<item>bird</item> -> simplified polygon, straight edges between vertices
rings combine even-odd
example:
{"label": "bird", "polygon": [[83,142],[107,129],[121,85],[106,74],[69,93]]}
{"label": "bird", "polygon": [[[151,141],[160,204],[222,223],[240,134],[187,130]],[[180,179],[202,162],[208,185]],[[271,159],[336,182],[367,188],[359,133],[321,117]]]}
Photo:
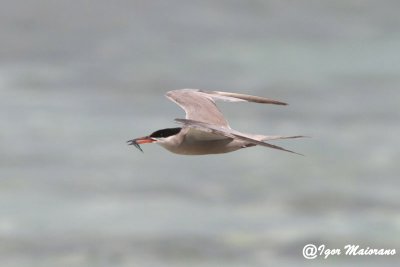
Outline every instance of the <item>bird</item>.
{"label": "bird", "polygon": [[306,136],[299,135],[291,136],[273,136],[244,133],[232,129],[222,113],[218,108],[215,101],[240,102],[250,102],[264,104],[287,105],[287,103],[263,97],[236,93],[217,91],[208,91],[197,89],[179,89],[166,92],[165,96],[183,109],[186,114],[185,119],[178,118],[174,121],[182,126],[157,130],[149,135],[137,138],[127,141],[128,144],[134,146],[143,152],[140,145],[152,143],[158,144],[172,153],[184,155],[197,155],[218,154],[232,152],[237,150],[255,146],[261,146],[301,155],[302,154],[265,142],[271,140],[301,138]]}

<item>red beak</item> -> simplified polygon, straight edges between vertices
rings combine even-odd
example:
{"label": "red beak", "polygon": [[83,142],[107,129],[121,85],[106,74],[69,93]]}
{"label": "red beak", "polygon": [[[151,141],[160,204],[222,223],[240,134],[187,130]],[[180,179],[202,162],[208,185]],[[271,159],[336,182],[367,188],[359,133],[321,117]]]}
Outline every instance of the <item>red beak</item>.
{"label": "red beak", "polygon": [[137,144],[143,144],[155,142],[156,140],[148,136],[144,136],[146,137],[142,137],[134,139]]}

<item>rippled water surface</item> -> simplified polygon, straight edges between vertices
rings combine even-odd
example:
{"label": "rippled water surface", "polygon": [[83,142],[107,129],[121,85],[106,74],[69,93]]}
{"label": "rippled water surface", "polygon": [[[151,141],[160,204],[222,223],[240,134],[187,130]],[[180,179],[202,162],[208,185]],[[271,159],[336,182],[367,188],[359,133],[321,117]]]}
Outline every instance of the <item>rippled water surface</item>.
{"label": "rippled water surface", "polygon": [[[399,255],[388,257],[352,257],[343,255],[309,261],[302,257],[302,248],[309,243],[338,249],[350,243],[373,248],[395,248],[400,254],[400,123],[400,43],[399,1],[177,1],[101,1],[90,2],[48,1],[4,1],[0,14],[0,263],[8,267],[39,266],[335,266],[398,266]],[[281,141],[275,143],[307,155],[303,157],[259,147],[222,155],[184,157],[172,154],[155,145],[143,145],[144,153],[126,145],[126,140],[151,133],[157,129],[174,126],[173,119],[185,116],[182,110],[162,96],[168,90],[187,87],[240,92],[275,98],[290,103],[288,107],[220,103],[233,128],[247,132],[270,134],[304,134],[313,138]]]}

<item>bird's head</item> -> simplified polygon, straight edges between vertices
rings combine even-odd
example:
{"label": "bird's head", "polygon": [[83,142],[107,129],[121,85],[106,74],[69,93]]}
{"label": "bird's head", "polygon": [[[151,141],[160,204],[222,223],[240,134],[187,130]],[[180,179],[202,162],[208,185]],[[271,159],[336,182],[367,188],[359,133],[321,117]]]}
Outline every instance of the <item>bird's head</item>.
{"label": "bird's head", "polygon": [[142,144],[152,143],[157,142],[161,142],[159,143],[165,142],[168,138],[176,135],[180,132],[182,128],[178,127],[180,128],[167,128],[156,131],[151,134],[147,136],[137,138],[127,141],[128,145],[133,145],[141,151],[143,152],[143,151],[140,146]]}

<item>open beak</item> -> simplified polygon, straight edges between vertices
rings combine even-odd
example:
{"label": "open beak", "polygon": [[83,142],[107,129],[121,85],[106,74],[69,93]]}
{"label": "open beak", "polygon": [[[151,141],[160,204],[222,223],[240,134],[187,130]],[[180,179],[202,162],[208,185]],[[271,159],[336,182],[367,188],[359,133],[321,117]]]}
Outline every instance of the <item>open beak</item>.
{"label": "open beak", "polygon": [[133,145],[138,149],[143,152],[143,151],[140,146],[140,144],[152,143],[158,140],[152,138],[148,136],[144,136],[146,137],[141,137],[127,141],[128,145]]}

